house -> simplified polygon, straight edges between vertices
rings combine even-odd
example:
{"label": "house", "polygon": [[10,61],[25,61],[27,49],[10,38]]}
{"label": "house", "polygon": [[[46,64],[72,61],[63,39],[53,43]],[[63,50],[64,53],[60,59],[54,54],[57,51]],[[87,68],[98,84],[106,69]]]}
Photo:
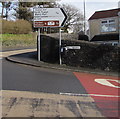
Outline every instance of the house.
{"label": "house", "polygon": [[89,32],[90,40],[94,39],[94,41],[96,36],[101,36],[102,40],[105,40],[109,33],[111,36],[110,35],[109,39],[112,40],[112,38],[116,40],[120,39],[119,38],[119,26],[120,22],[118,14],[119,11],[120,13],[120,8],[115,9],[101,11],[97,11],[90,17],[88,21],[89,23]]}
{"label": "house", "polygon": [[118,8],[120,8],[120,0],[118,3]]}

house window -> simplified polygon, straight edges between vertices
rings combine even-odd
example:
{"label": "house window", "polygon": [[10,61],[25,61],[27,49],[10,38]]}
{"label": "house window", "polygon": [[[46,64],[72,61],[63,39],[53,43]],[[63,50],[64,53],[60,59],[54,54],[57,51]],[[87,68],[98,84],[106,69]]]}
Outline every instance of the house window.
{"label": "house window", "polygon": [[116,28],[115,21],[114,19],[108,19],[110,20],[105,20],[101,21],[101,32],[113,32],[117,30]]}

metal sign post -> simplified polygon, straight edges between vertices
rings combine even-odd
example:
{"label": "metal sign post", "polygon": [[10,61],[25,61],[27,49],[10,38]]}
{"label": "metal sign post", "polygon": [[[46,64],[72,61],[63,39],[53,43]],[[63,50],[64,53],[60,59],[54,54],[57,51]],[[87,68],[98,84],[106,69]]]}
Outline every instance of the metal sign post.
{"label": "metal sign post", "polygon": [[40,27],[38,30],[38,61],[42,60],[41,59],[40,54]]}
{"label": "metal sign post", "polygon": [[59,60],[60,66],[62,64],[61,53],[61,28],[59,28],[59,37],[60,35],[59,42]]}

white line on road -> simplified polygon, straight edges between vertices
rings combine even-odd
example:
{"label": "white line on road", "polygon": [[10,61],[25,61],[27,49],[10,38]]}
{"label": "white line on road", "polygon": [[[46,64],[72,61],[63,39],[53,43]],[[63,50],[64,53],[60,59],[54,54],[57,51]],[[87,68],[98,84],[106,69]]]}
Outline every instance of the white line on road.
{"label": "white line on road", "polygon": [[107,95],[95,94],[82,94],[70,93],[61,93],[60,91],[60,95],[64,95],[75,96],[92,96],[105,97],[120,97],[120,96],[116,95]]}

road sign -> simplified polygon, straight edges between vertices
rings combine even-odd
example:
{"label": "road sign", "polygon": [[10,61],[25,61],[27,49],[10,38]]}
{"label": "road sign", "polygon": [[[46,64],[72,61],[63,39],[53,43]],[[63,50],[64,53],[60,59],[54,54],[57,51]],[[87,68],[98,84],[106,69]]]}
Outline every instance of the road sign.
{"label": "road sign", "polygon": [[61,50],[61,52],[64,52],[64,48],[66,50],[77,50],[82,48],[79,46],[65,46],[67,47],[62,47]]}
{"label": "road sign", "polygon": [[34,27],[38,28],[43,27],[60,27],[64,26],[65,23],[67,19],[67,15],[66,14],[62,8],[34,8]]}
{"label": "road sign", "polygon": [[67,49],[80,49],[82,47],[78,46],[66,46]]}

